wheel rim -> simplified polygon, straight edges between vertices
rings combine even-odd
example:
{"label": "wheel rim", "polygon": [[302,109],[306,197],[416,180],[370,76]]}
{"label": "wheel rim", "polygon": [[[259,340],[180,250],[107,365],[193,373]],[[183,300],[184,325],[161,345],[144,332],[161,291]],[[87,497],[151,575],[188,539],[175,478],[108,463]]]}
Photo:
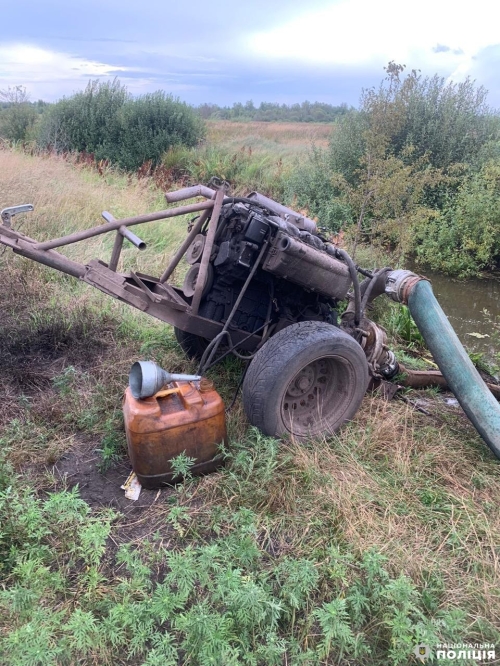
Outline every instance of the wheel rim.
{"label": "wheel rim", "polygon": [[347,359],[337,356],[324,356],[313,361],[299,370],[289,383],[283,397],[281,407],[281,414],[284,425],[290,433],[299,436],[314,435],[321,432],[335,429],[338,422],[343,420],[343,416],[350,404],[352,395],[349,387],[350,383],[356,380],[353,366]]}

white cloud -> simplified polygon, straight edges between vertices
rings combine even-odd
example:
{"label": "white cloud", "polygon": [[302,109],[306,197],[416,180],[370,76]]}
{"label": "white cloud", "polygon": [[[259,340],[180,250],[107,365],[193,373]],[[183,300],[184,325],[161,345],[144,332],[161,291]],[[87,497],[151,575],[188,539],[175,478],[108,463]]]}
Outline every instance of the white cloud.
{"label": "white cloud", "polygon": [[118,74],[132,71],[131,68],[112,65],[75,56],[69,53],[55,51],[26,44],[0,44],[0,88],[20,84],[26,86],[31,95],[35,98],[43,93],[44,97],[60,89],[63,82],[65,90],[74,85],[78,90],[91,78],[106,76],[113,77]]}
{"label": "white cloud", "polygon": [[254,53],[268,59],[293,60],[310,63],[377,68],[391,60],[413,67],[432,68],[436,71],[456,72],[462,76],[471,69],[474,56],[482,49],[500,42],[498,23],[500,16],[500,3],[489,0],[478,0],[468,5],[458,3],[454,0],[421,0],[417,3],[403,3],[399,0],[342,0],[323,10],[304,14],[273,30],[252,34],[248,43]]}

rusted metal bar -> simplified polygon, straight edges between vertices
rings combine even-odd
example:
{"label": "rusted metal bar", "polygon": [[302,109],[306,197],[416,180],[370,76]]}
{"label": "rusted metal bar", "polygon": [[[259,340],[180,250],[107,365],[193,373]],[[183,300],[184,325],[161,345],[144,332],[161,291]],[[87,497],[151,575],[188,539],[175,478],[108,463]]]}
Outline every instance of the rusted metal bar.
{"label": "rusted metal bar", "polygon": [[166,282],[172,274],[175,269],[198,233],[200,232],[203,225],[209,215],[210,211],[207,209],[202,214],[196,222],[178,250],[177,251],[164,272],[160,278],[160,283]]}
{"label": "rusted metal bar", "polygon": [[119,229],[121,225],[126,227],[148,222],[159,220],[210,209],[214,206],[214,201],[206,201],[195,204],[188,205],[138,216],[126,218],[78,232],[56,239],[36,244],[34,249],[41,250],[46,250],[74,243]]}
{"label": "rusted metal bar", "polygon": [[[147,246],[145,242],[132,232],[127,229],[123,224],[119,229],[120,234],[136,247],[137,249],[141,251],[145,250]],[[113,215],[107,211],[103,211],[101,215],[106,222],[110,223],[116,221]]]}
{"label": "rusted metal bar", "polygon": [[222,188],[216,192],[215,201],[208,229],[204,248],[200,264],[200,268],[196,282],[195,290],[191,305],[191,311],[193,315],[197,315],[198,313],[207,274],[208,266],[213,246],[218,223],[226,191]]}
{"label": "rusted metal bar", "polygon": [[[86,268],[83,280],[87,283],[109,295],[122,301],[156,318],[179,328],[184,331],[212,340],[223,330],[223,323],[193,315],[189,312],[187,304],[176,289],[167,284],[159,285],[157,278],[140,274],[132,277],[114,272],[97,260],[92,260]],[[260,342],[262,338],[255,333],[251,334],[239,329],[231,329],[231,338],[234,344],[244,350],[253,351]],[[151,283],[147,293],[144,289],[146,283]],[[151,297],[156,295],[162,297],[159,301]],[[140,277],[139,281],[135,282],[134,278]],[[137,285],[142,283],[142,289]]]}
{"label": "rusted metal bar", "polygon": [[0,233],[0,242],[10,247],[15,253],[78,278],[81,278],[85,272],[85,266],[73,261],[62,255],[54,251],[44,251],[36,250],[36,247],[32,240],[7,238]]}
{"label": "rusted metal bar", "polygon": [[[439,387],[445,389],[449,388],[447,381],[440,371],[418,371],[407,368],[399,363],[399,369],[402,376],[397,378],[397,383],[403,386],[418,389],[432,387]],[[500,401],[500,386],[486,382],[486,385],[492,394]]]}
{"label": "rusted metal bar", "polygon": [[431,387],[436,387],[447,388],[447,382],[441,372],[437,371],[418,371],[410,369],[399,363],[399,375],[397,381],[400,385],[417,389]]}
{"label": "rusted metal bar", "polygon": [[[140,250],[146,249],[146,243],[139,238],[122,225],[117,231],[111,257],[108,266],[111,270],[116,271],[122,248],[124,238],[126,238]],[[113,215],[106,211],[102,211],[102,216],[105,221],[109,223],[115,222],[116,220]]]}
{"label": "rusted metal bar", "polygon": [[53,250],[45,251],[38,251],[34,250],[36,241],[20,232],[11,229],[0,224],[0,243],[12,249],[15,253],[66,273],[78,278],[82,276],[85,271],[85,266],[73,261]]}
{"label": "rusted metal bar", "polygon": [[123,244],[124,238],[120,231],[121,230],[117,230],[114,244],[110,260],[108,264],[109,269],[115,271],[117,270],[118,263],[120,256]]}
{"label": "rusted metal bar", "polygon": [[200,196],[210,199],[214,197],[216,191],[202,185],[198,185],[186,188],[164,194],[167,203],[172,203]]}

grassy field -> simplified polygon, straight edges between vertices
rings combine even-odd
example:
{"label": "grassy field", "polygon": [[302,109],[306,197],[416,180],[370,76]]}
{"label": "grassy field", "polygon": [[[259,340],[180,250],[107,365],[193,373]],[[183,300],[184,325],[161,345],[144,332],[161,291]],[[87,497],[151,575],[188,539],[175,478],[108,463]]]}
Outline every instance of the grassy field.
{"label": "grassy field", "polygon": [[[93,664],[196,665],[405,665],[418,662],[412,654],[417,643],[500,643],[500,517],[500,467],[459,408],[434,391],[405,393],[404,399],[387,402],[377,395],[367,395],[357,417],[335,436],[303,444],[272,440],[249,428],[238,401],[228,417],[230,439],[225,468],[215,474],[160,491],[143,491],[137,504],[124,499],[120,486],[129,472],[121,414],[121,398],[133,360],[148,358],[175,372],[195,369],[174,340],[171,328],[113,300],[82,283],[5,251],[0,254],[0,391],[0,663],[15,666]],[[163,208],[163,195],[149,182],[109,172],[103,176],[61,160],[0,151],[0,206],[32,202],[36,212],[15,219],[15,227],[40,240],[96,224],[104,208],[118,217]],[[125,251],[124,266],[159,274],[185,233],[186,220],[159,222],[136,229],[149,245],[145,252]],[[287,139],[288,128],[266,125],[267,136],[251,122],[241,130],[223,123],[209,128],[213,141],[219,132],[237,147],[255,133],[261,142],[301,145],[302,125]],[[218,389],[228,403],[237,385],[242,366],[232,358],[211,373]],[[67,255],[79,260],[109,256],[113,239],[101,236],[90,243],[72,246]],[[468,659],[448,663],[479,663]]]}
{"label": "grassy field", "polygon": [[[291,176],[310,153],[312,146],[326,147],[332,131],[332,124],[309,123],[282,123],[215,121],[206,121],[207,132],[205,140],[201,146],[190,149],[174,147],[164,155],[163,164],[169,175],[192,182],[208,182],[211,177],[215,176],[230,183],[233,194],[240,195],[255,190],[279,200],[293,201],[293,194],[288,186]],[[160,168],[158,175],[163,173]]]}
{"label": "grassy field", "polygon": [[274,123],[253,121],[244,123],[240,122],[217,120],[219,121],[207,121],[207,142],[218,146],[239,150],[243,148],[249,148],[258,153],[271,153],[278,157],[286,157],[299,155],[310,148],[311,144],[326,148],[332,129],[332,123]]}

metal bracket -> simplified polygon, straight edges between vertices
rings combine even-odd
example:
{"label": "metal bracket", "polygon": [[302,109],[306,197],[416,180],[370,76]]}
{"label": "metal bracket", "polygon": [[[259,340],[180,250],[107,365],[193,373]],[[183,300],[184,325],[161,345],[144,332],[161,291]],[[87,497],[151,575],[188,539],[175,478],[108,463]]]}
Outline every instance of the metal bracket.
{"label": "metal bracket", "polygon": [[226,193],[230,192],[231,187],[230,183],[217,177],[213,176],[210,180],[209,185],[209,187],[215,189],[213,190],[218,190],[222,189]]}
{"label": "metal bracket", "polygon": [[11,222],[12,218],[17,214],[27,212],[31,212],[34,210],[34,206],[31,204],[24,204],[6,208],[4,208],[0,213],[3,225],[9,228],[11,227]]}

